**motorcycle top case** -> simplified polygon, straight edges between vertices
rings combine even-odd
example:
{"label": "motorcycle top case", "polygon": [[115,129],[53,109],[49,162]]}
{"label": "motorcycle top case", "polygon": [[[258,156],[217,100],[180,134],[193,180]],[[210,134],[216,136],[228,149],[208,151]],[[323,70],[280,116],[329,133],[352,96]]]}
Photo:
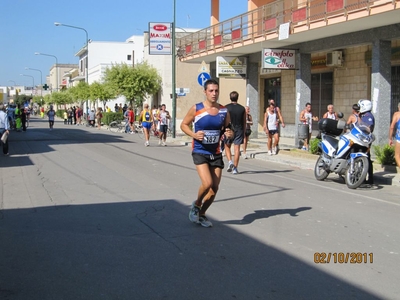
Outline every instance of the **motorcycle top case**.
{"label": "motorcycle top case", "polygon": [[325,118],[323,118],[319,120],[318,124],[319,130],[321,130],[323,133],[337,136],[343,133],[343,129],[337,128],[338,122],[339,121],[331,119]]}

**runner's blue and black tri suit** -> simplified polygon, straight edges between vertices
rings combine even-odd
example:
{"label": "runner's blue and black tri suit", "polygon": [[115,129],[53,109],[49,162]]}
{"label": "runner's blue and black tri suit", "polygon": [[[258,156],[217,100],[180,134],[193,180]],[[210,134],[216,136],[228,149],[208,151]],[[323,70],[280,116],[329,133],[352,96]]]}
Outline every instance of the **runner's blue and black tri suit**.
{"label": "runner's blue and black tri suit", "polygon": [[[218,114],[214,115],[209,114],[203,103],[198,103],[196,106],[196,111],[193,130],[194,132],[203,131],[204,133],[204,137],[202,141],[193,139],[192,146],[192,154],[195,164],[209,163],[212,166],[223,168],[222,154],[220,145],[221,131],[224,126],[227,115],[227,110],[225,106],[220,105]],[[218,159],[218,164],[212,163]]]}

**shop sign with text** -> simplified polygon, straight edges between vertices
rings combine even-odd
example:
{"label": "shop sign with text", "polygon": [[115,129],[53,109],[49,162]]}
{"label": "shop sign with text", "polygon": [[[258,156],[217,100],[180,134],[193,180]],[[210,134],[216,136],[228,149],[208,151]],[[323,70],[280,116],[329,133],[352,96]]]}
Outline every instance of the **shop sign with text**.
{"label": "shop sign with text", "polygon": [[217,73],[217,77],[244,77],[246,76],[247,64],[247,58],[245,57],[226,57],[218,56],[216,62]]}
{"label": "shop sign with text", "polygon": [[149,55],[168,55],[172,53],[171,48],[172,43],[171,34],[171,23],[149,22]]}
{"label": "shop sign with text", "polygon": [[284,49],[263,49],[262,56],[262,68],[271,69],[295,69],[295,58],[296,50]]}

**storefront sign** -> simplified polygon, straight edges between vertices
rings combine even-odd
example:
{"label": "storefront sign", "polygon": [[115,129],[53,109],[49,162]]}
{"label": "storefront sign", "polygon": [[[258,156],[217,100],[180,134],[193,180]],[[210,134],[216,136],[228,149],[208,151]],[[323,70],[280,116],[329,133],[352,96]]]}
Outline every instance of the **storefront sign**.
{"label": "storefront sign", "polygon": [[247,64],[247,58],[245,57],[224,57],[218,56],[216,61],[217,77],[236,77],[241,78],[246,76]]}
{"label": "storefront sign", "polygon": [[263,49],[262,54],[262,68],[271,69],[295,69],[295,55],[296,51],[294,50],[282,49]]}
{"label": "storefront sign", "polygon": [[171,54],[171,46],[172,42],[171,31],[171,23],[157,23],[149,22],[149,55],[167,55]]}

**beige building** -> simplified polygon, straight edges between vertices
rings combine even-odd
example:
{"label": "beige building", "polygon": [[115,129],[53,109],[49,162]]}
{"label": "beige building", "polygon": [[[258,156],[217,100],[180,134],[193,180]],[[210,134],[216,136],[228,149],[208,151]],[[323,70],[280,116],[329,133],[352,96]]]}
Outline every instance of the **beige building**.
{"label": "beige building", "polygon": [[[226,97],[232,89],[240,93],[240,103],[250,105],[253,117],[258,125],[253,127],[253,135],[257,136],[260,131],[267,100],[273,97],[281,108],[287,126],[281,129],[281,135],[296,138],[300,112],[308,101],[312,104],[313,114],[321,117],[325,112],[328,104],[334,104],[336,111],[342,111],[347,118],[351,112],[351,105],[361,99],[371,99],[373,103],[373,112],[376,118],[375,134],[379,143],[386,143],[391,116],[396,109],[400,98],[400,10],[399,1],[362,1],[356,0],[300,1],[279,0],[275,1],[248,0],[248,10],[238,16],[222,22],[219,20],[220,0],[211,0],[211,26],[190,35],[178,39],[177,46],[183,51],[181,60],[189,64],[199,64],[203,61],[209,64],[212,77],[219,77],[222,103],[228,103]],[[233,73],[227,74],[221,73],[220,60],[224,58]],[[238,59],[246,66],[234,66]],[[194,103],[198,100],[188,97],[187,102]]]}

